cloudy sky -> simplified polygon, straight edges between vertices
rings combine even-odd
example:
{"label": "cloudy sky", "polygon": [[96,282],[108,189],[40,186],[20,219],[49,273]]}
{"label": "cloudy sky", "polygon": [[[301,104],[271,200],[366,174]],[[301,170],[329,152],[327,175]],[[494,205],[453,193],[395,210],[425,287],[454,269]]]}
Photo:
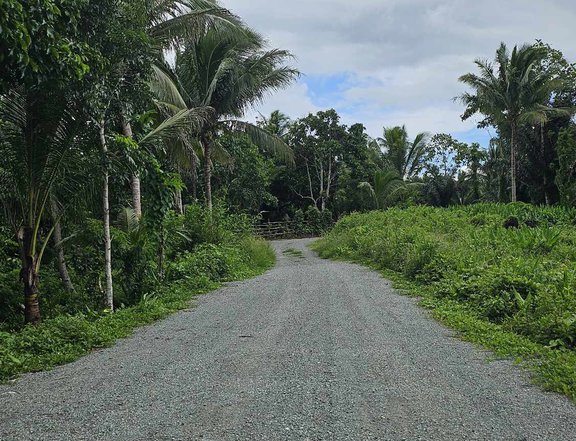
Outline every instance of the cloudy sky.
{"label": "cloudy sky", "polygon": [[[272,46],[291,50],[296,57],[295,64],[304,75],[299,82],[289,89],[270,97],[258,110],[265,115],[278,108],[294,119],[325,108],[336,108],[346,124],[362,122],[372,137],[381,136],[383,126],[405,125],[412,136],[421,131],[433,133],[447,132],[464,141],[477,141],[486,145],[490,135],[486,130],[476,130],[474,121],[461,122],[462,106],[451,99],[464,91],[457,77],[474,69],[473,61],[477,58],[492,59],[501,41],[511,46],[540,39],[561,50],[570,61],[576,61],[576,0],[272,0],[221,0],[224,6],[241,16],[246,23],[266,36]],[[246,116],[252,120],[256,113]]]}

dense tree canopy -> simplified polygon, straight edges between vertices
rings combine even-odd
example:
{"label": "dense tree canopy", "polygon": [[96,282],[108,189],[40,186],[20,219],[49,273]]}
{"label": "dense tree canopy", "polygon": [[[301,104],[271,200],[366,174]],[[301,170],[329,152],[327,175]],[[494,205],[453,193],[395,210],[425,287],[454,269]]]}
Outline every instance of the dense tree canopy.
{"label": "dense tree canopy", "polygon": [[[476,61],[477,73],[464,74],[460,80],[470,88],[460,96],[465,105],[464,118],[480,112],[483,126],[495,126],[497,135],[486,150],[476,143],[464,143],[447,134],[410,133],[407,127],[385,125],[381,139],[370,138],[361,122],[345,125],[334,108],[293,120],[279,109],[252,124],[245,121],[245,112],[297,79],[300,73],[291,66],[292,53],[268,46],[265,39],[215,0],[10,0],[0,2],[0,199],[3,209],[0,224],[1,269],[0,290],[0,322],[14,327],[23,313],[26,322],[39,324],[44,309],[49,317],[61,312],[106,311],[140,302],[175,271],[170,259],[197,247],[202,238],[217,242],[228,226],[218,225],[225,209],[253,222],[291,220],[306,232],[317,233],[341,216],[350,212],[422,204],[445,206],[478,202],[519,200],[536,203],[574,205],[574,190],[576,130],[572,117],[576,101],[576,68],[560,52],[540,41],[508,50],[504,44],[497,50],[494,62]],[[199,233],[191,219],[209,227]]]}

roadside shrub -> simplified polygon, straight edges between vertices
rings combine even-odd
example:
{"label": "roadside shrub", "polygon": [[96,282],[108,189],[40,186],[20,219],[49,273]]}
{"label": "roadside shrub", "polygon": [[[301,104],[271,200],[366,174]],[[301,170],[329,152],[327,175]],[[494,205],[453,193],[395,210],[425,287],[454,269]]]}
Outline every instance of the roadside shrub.
{"label": "roadside shrub", "polygon": [[242,214],[231,214],[221,203],[216,203],[211,213],[202,206],[197,204],[187,206],[184,214],[182,234],[185,234],[193,245],[206,243],[215,244],[219,244],[229,242],[235,239],[235,237],[251,235],[252,231],[253,220],[250,216]]}
{"label": "roadside shrub", "polygon": [[5,381],[21,373],[42,370],[74,360],[94,349],[111,345],[116,340],[130,335],[135,327],[150,323],[166,316],[172,312],[189,307],[191,297],[217,287],[222,282],[247,278],[261,273],[273,265],[275,257],[274,252],[267,242],[249,237],[236,237],[227,244],[217,244],[205,243],[180,256],[171,263],[171,278],[167,279],[156,291],[142,295],[138,303],[130,307],[120,308],[113,314],[89,311],[72,315],[64,314],[46,320],[37,327],[28,326],[17,332],[0,332],[0,382]]}
{"label": "roadside shrub", "polygon": [[572,223],[575,211],[552,207],[536,207],[519,203],[506,205],[486,204],[440,209],[428,207],[415,207],[404,210],[392,209],[386,211],[352,215],[344,218],[322,239],[315,246],[323,257],[352,259],[378,268],[397,272],[410,281],[424,287],[436,298],[457,301],[478,317],[523,335],[535,342],[557,347],[572,348],[576,347],[576,228]]}
{"label": "roadside shrub", "polygon": [[10,327],[20,314],[22,299],[22,288],[19,279],[21,265],[18,250],[18,245],[14,240],[10,231],[6,228],[0,227],[0,330],[4,327]]}

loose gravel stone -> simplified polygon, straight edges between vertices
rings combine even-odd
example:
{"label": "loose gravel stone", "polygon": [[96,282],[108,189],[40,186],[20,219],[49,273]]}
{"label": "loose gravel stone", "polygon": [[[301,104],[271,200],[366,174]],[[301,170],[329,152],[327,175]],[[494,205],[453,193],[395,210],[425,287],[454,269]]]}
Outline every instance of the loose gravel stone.
{"label": "loose gravel stone", "polygon": [[[576,440],[576,406],[562,396],[544,392],[530,384],[527,374],[506,360],[488,361],[490,354],[455,338],[453,333],[432,320],[411,298],[399,295],[376,273],[356,265],[321,260],[306,248],[307,240],[275,242],[279,262],[275,269],[254,280],[232,284],[200,299],[196,308],[178,313],[155,325],[139,329],[131,338],[50,372],[26,375],[11,385],[0,386],[0,441],[102,440],[121,441],[334,440],[507,440]],[[282,253],[291,248],[302,250],[304,258]]]}

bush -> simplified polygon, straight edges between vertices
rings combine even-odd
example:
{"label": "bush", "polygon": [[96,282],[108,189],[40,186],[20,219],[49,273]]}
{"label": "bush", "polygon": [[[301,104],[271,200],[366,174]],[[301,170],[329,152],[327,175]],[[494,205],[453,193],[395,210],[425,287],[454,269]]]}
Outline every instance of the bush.
{"label": "bush", "polygon": [[575,211],[558,208],[541,208],[518,203],[509,205],[485,204],[446,209],[416,207],[405,210],[393,209],[387,211],[352,215],[342,219],[328,235],[317,246],[322,256],[354,259],[379,268],[399,272],[410,281],[427,286],[436,297],[452,299],[463,303],[479,317],[526,336],[535,342],[573,348],[576,340],[576,228],[572,223]]}
{"label": "bush", "polygon": [[0,330],[3,327],[11,327],[20,315],[22,300],[22,287],[20,281],[20,272],[21,264],[18,252],[18,246],[8,229],[0,227]]}
{"label": "bush", "polygon": [[242,214],[231,214],[223,205],[216,203],[211,214],[204,207],[197,204],[187,206],[184,216],[183,223],[183,231],[193,245],[209,243],[212,244],[220,244],[232,241],[237,237],[243,237],[251,235],[252,232],[253,220],[250,216]]}
{"label": "bush", "polygon": [[195,295],[217,287],[220,282],[247,278],[262,273],[274,263],[274,252],[267,242],[249,237],[241,237],[228,244],[203,244],[184,254],[172,264],[171,283],[167,283],[166,287],[143,297],[135,306],[119,309],[113,314],[89,312],[84,314],[62,315],[46,320],[38,327],[27,326],[19,332],[0,332],[0,381],[5,381],[21,373],[43,370],[78,358],[93,349],[110,345],[117,339],[128,336],[135,327],[152,322],[180,309],[189,307],[189,299]]}

